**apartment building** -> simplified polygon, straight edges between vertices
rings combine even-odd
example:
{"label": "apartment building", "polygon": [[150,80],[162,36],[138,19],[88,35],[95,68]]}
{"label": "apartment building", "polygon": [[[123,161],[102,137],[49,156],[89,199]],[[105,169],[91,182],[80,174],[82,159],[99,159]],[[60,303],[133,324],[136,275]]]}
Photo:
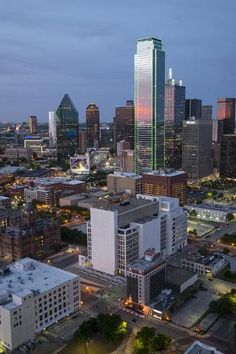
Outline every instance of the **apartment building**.
{"label": "apartment building", "polygon": [[2,345],[11,351],[23,344],[34,339],[35,334],[50,326],[59,320],[73,313],[77,312],[80,308],[80,281],[78,276],[62,270],[28,258],[24,258],[5,268],[0,269],[0,315],[1,319],[0,324],[0,340]]}

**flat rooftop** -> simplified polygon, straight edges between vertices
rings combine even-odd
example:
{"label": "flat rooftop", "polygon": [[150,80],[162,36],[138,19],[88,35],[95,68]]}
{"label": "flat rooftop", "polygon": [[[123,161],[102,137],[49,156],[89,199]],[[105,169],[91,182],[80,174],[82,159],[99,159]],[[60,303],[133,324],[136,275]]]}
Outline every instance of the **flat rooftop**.
{"label": "flat rooftop", "polygon": [[6,167],[1,167],[0,170],[0,174],[10,174],[15,173],[19,171],[24,171],[25,169],[24,167],[14,166],[4,166]]}
{"label": "flat rooftop", "polygon": [[163,259],[160,257],[154,258],[151,260],[146,260],[145,257],[143,257],[135,261],[127,266],[128,271],[130,269],[141,271],[146,271],[150,268],[151,268],[155,265],[157,265],[163,263]]}
{"label": "flat rooftop", "polygon": [[126,172],[116,171],[112,174],[110,174],[107,176],[118,177],[124,178],[137,179],[142,179],[142,176],[131,172]]}
{"label": "flat rooftop", "polygon": [[167,265],[167,270],[166,275],[167,279],[166,279],[168,284],[169,283],[176,285],[181,285],[193,277],[197,276],[196,275],[196,273],[193,273],[189,271],[171,265]]}
{"label": "flat rooftop", "polygon": [[96,208],[101,209],[109,210],[112,211],[116,211],[120,214],[127,212],[136,208],[158,203],[159,202],[155,201],[144,199],[131,198],[126,200],[119,198],[113,197],[112,197],[105,199],[100,201],[100,199],[96,205]]}
{"label": "flat rooftop", "polygon": [[218,211],[227,212],[236,212],[236,205],[229,205],[215,204],[201,203],[203,204],[191,205],[188,206],[186,207],[190,207],[194,209],[205,209]]}
{"label": "flat rooftop", "polygon": [[202,256],[198,254],[196,255],[191,255],[186,258],[185,259],[189,261],[192,261],[196,263],[202,264],[208,266],[213,266],[217,264],[219,262],[221,262],[224,257],[219,255],[214,255]]}
{"label": "flat rooftop", "polygon": [[182,175],[187,173],[181,170],[167,169],[159,169],[157,170],[152,171],[148,172],[145,172],[144,175],[160,176],[169,177],[181,175]]}
{"label": "flat rooftop", "polygon": [[205,344],[200,342],[201,341],[195,341],[185,352],[184,354],[200,354],[198,353],[205,354],[224,354],[216,349],[217,348],[211,347]]}
{"label": "flat rooftop", "polygon": [[76,278],[77,275],[62,270],[38,261],[32,259],[27,257],[9,265],[9,271],[4,274],[5,275],[0,274],[0,292],[6,292],[10,295],[17,294],[24,291],[34,291],[38,293],[43,293],[48,291],[56,287],[65,282]]}
{"label": "flat rooftop", "polygon": [[46,177],[44,178],[36,178],[34,181],[34,183],[44,185],[64,184],[75,185],[83,184],[86,182],[79,180],[71,180],[70,178],[66,177],[49,177],[51,178]]}

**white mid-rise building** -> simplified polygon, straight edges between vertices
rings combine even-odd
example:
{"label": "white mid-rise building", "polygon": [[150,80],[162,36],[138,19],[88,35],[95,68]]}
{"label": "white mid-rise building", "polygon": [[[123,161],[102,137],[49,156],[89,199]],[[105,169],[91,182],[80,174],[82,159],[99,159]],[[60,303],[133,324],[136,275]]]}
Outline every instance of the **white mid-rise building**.
{"label": "white mid-rise building", "polygon": [[0,270],[0,343],[11,351],[23,344],[34,339],[36,333],[50,326],[59,320],[79,310],[80,306],[80,284],[79,277],[76,275],[28,258],[24,258],[7,267]]}
{"label": "white mid-rise building", "polygon": [[180,207],[178,199],[167,197],[156,197],[141,195],[137,195],[137,197],[122,201],[111,198],[103,201],[100,206],[91,208],[91,218],[87,225],[88,245],[88,258],[93,268],[110,274],[114,274],[118,273],[126,276],[127,270],[127,265],[142,257],[146,249],[153,249],[165,257],[170,255],[187,245],[187,212]]}

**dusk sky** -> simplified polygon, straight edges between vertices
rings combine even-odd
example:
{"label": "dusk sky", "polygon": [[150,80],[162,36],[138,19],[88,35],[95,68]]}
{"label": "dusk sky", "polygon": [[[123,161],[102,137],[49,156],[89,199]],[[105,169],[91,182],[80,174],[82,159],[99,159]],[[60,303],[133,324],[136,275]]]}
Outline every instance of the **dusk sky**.
{"label": "dusk sky", "polygon": [[0,7],[0,92],[1,121],[24,121],[31,114],[37,115],[40,122],[48,120],[48,111],[55,111],[65,92],[69,94],[78,109],[81,123],[85,120],[85,109],[89,102],[96,102],[100,109],[101,121],[111,121],[114,114],[114,107],[124,104],[127,99],[133,99],[133,65],[137,39],[149,36],[155,36],[162,39],[166,53],[166,74],[170,65],[173,69],[175,78],[184,80],[188,97],[201,98],[203,103],[216,105],[216,98],[225,96],[236,97],[236,0],[112,0],[1,0]]}

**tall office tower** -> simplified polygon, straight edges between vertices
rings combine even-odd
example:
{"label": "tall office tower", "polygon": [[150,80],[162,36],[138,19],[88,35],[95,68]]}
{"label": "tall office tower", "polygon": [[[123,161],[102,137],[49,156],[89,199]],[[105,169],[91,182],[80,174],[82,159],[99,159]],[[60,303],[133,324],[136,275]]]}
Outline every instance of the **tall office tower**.
{"label": "tall office tower", "polygon": [[231,134],[227,135],[223,135],[221,140],[220,147],[220,176],[223,177],[231,178],[235,178],[236,174],[236,160],[235,156],[236,150],[236,135],[234,134]]}
{"label": "tall office tower", "polygon": [[87,108],[86,111],[86,130],[87,144],[87,148],[98,148],[100,145],[100,123],[99,110],[98,106],[94,103],[90,103]]}
{"label": "tall office tower", "polygon": [[101,139],[100,146],[106,148],[113,148],[114,146],[114,130],[113,123],[101,123],[100,129],[100,133]]}
{"label": "tall office tower", "polygon": [[201,116],[202,119],[211,120],[212,118],[212,105],[202,105]]}
{"label": "tall office tower", "polygon": [[165,129],[165,167],[169,168],[173,168],[176,170],[180,170],[182,167],[182,124],[166,124]]}
{"label": "tall office tower", "polygon": [[197,180],[204,177],[209,176],[212,172],[212,121],[199,119],[199,120],[192,119],[183,122],[183,137],[182,160],[182,169],[187,173],[189,178],[193,180]]}
{"label": "tall office tower", "polygon": [[68,158],[76,153],[79,146],[79,122],[78,113],[75,107],[68,94],[65,94],[56,112],[57,118],[57,157],[59,161]]}
{"label": "tall office tower", "polygon": [[135,140],[135,169],[137,173],[144,171],[156,169],[164,166],[164,106],[165,84],[165,53],[162,49],[162,40],[155,38],[146,38],[138,40],[137,51],[135,55]]}
{"label": "tall office tower", "polygon": [[49,132],[49,143],[50,147],[55,147],[56,145],[57,135],[56,126],[57,122],[56,121],[56,116],[55,112],[49,112],[48,122]]}
{"label": "tall office tower", "polygon": [[123,140],[130,143],[130,148],[133,149],[134,147],[134,102],[130,100],[129,100],[127,101],[126,102],[126,106],[122,107],[116,107],[115,111],[114,124],[114,137],[115,145],[119,142]]}
{"label": "tall office tower", "polygon": [[187,120],[190,118],[195,117],[195,119],[201,119],[202,113],[202,100],[198,99],[186,99],[185,102],[185,120]]}
{"label": "tall office tower", "polygon": [[36,134],[38,131],[37,121],[37,117],[35,116],[29,116],[29,130],[30,134]]}
{"label": "tall office tower", "polygon": [[221,138],[223,134],[223,122],[222,120],[214,119],[212,121],[212,141],[215,142],[220,142]]}
{"label": "tall office tower", "polygon": [[234,132],[235,127],[236,111],[236,107],[235,109],[236,103],[236,99],[234,98],[222,98],[217,100],[217,119],[223,121],[223,134],[233,134]]}
{"label": "tall office tower", "polygon": [[171,67],[169,70],[168,78],[167,82],[165,86],[165,122],[179,124],[181,124],[185,117],[185,86],[183,86],[183,83],[181,79],[178,83],[174,78],[173,80],[173,73]]}

